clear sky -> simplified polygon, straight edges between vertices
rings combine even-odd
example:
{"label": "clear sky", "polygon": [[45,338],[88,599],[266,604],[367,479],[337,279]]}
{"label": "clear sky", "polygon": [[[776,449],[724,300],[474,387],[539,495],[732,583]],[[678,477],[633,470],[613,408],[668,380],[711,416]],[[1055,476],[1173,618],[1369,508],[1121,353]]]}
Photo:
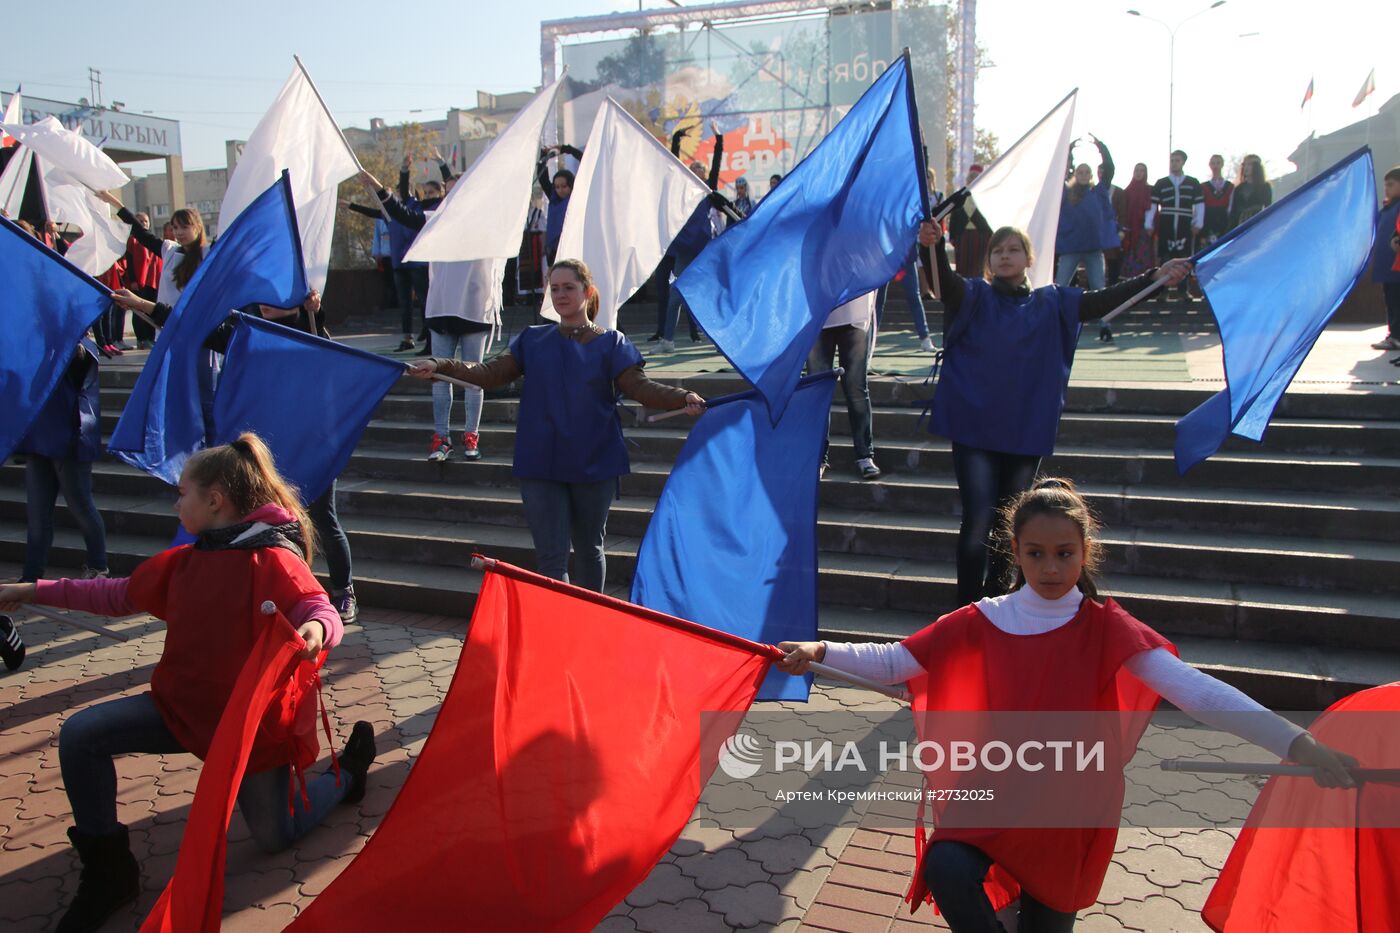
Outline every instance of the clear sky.
{"label": "clear sky", "polygon": [[[477,89],[499,92],[532,88],[539,83],[539,21],[637,8],[636,0],[478,0],[449,4],[245,0],[114,6],[107,0],[68,0],[60,6],[25,4],[4,14],[7,40],[0,64],[0,86],[65,101],[89,95],[88,66],[102,70],[104,100],[180,120],[187,169],[224,165],[224,140],[247,136],[290,71],[292,52],[300,53],[342,125],[364,125],[374,115],[391,121],[441,118],[449,106],[474,106]],[[1175,143],[1192,156],[1187,169],[1206,174],[1205,157],[1217,150],[1228,158],[1258,151],[1274,175],[1290,169],[1286,157],[1311,128],[1323,133],[1345,125],[1400,91],[1400,66],[1393,63],[1394,0],[1232,0],[1183,24],[1177,34]],[[1145,160],[1154,175],[1164,173],[1167,147],[1168,37],[1165,27],[1124,12],[1130,7],[1173,24],[1209,6],[1210,0],[979,0],[979,36],[995,64],[979,80],[977,120],[1009,144],[1073,86],[1081,87],[1076,133],[1093,132],[1108,143],[1121,166]],[[1363,108],[1351,109],[1351,100],[1374,65],[1378,90]],[[1311,113],[1298,107],[1311,76],[1317,83]]]}

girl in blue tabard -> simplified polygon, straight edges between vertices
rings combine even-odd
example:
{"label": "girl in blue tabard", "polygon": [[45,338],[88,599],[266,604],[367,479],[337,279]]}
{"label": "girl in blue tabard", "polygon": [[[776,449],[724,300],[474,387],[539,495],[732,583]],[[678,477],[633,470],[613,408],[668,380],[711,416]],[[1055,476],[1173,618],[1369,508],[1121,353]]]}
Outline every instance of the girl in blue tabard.
{"label": "girl in blue tabard", "polygon": [[944,359],[932,408],[930,431],[950,439],[962,510],[957,553],[957,598],[959,605],[1007,592],[1009,560],[989,543],[997,508],[1031,487],[1042,458],[1052,454],[1081,324],[1102,317],[1158,277],[1176,285],[1190,273],[1190,260],[1176,260],[1112,287],[1089,292],[1073,287],[1049,286],[1031,290],[1025,273],[1034,259],[1029,238],[1020,230],[1004,226],[991,234],[984,278],[964,278],[951,271],[939,224],[923,223],[919,236],[921,244],[934,247],[944,311]]}
{"label": "girl in blue tabard", "polygon": [[622,333],[594,325],[599,299],[587,266],[579,260],[560,260],[552,266],[549,276],[550,296],[560,323],[528,327],[513,339],[507,351],[486,363],[434,358],[415,363],[409,374],[426,380],[437,372],[490,390],[525,376],[517,421],[514,467],[541,574],[566,581],[571,542],[575,559],[573,583],[601,592],[605,576],[604,542],[607,516],[621,477],[631,470],[615,402],[623,395],[654,409],[686,409],[692,416],[702,413],[705,399],[693,392],[653,382],[643,374],[643,357]]}

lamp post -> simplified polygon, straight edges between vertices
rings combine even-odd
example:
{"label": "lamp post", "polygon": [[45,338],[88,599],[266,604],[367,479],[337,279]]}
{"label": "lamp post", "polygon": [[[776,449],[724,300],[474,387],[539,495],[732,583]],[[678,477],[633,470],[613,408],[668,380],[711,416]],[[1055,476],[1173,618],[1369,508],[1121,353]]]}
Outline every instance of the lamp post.
{"label": "lamp post", "polygon": [[1174,45],[1176,32],[1187,22],[1225,4],[1226,0],[1217,0],[1209,6],[1179,21],[1174,27],[1162,20],[1146,15],[1135,9],[1126,10],[1127,14],[1157,23],[1167,29],[1169,37],[1169,151],[1174,150],[1174,70],[1175,62]]}

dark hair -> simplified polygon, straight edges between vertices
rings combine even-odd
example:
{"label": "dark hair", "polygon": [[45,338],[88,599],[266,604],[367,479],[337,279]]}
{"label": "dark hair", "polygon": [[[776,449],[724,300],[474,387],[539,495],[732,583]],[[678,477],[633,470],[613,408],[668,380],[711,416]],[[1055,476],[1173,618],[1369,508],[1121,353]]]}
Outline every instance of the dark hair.
{"label": "dark hair", "polygon": [[[1081,534],[1084,552],[1084,562],[1077,587],[1088,597],[1097,598],[1099,594],[1093,576],[1098,571],[1101,560],[1100,551],[1095,539],[1101,527],[1097,518],[1071,480],[1066,478],[1046,477],[1038,480],[1031,489],[1020,494],[1002,510],[998,545],[1011,552],[1011,546],[1025,524],[1032,519],[1041,516],[1064,518],[1075,524]],[[1025,585],[1024,576],[1017,567],[1013,590]]]}
{"label": "dark hair", "polygon": [[[1261,158],[1256,154],[1247,154],[1241,159],[1239,181],[1240,184],[1250,181],[1262,184],[1267,182],[1267,178],[1264,166]],[[1245,174],[1245,167],[1248,162],[1253,162],[1255,166],[1255,170],[1254,177],[1248,179]]]}
{"label": "dark hair", "polygon": [[1179,156],[1183,162],[1187,161],[1188,159],[1186,152],[1183,150],[1178,149],[1172,151],[1169,155],[1175,156]]}
{"label": "dark hair", "polygon": [[988,242],[984,267],[984,277],[990,281],[992,277],[990,259],[993,249],[1005,241],[1011,239],[1019,239],[1028,257],[1028,263],[1034,261],[1034,254],[1032,244],[1027,234],[1018,228],[1005,226],[996,230],[991,236]]}
{"label": "dark hair", "polygon": [[584,309],[589,321],[594,321],[599,311],[600,297],[587,264],[581,260],[575,259],[562,259],[555,262],[550,268],[547,278],[558,270],[568,270],[573,272],[583,286],[586,294]]}
{"label": "dark hair", "polygon": [[1400,182],[1400,165],[1396,165],[1387,171],[1383,177],[1383,180]]}
{"label": "dark hair", "polygon": [[170,225],[180,224],[194,227],[197,232],[196,240],[190,245],[181,247],[184,257],[173,270],[172,277],[177,287],[182,289],[187,285],[202,261],[207,240],[202,216],[196,211],[185,208],[174,211],[170,219]]}
{"label": "dark hair", "polygon": [[437,190],[437,195],[432,195],[430,196],[440,197],[444,192],[444,188],[442,183],[435,180],[430,180],[424,183],[423,188],[425,193],[431,190]]}
{"label": "dark hair", "polygon": [[575,182],[575,173],[566,169],[560,169],[553,175],[553,180],[556,181],[562,177],[566,180],[570,187],[572,188]]}
{"label": "dark hair", "polygon": [[230,443],[198,451],[186,461],[185,476],[200,487],[219,486],[242,517],[265,505],[277,504],[293,514],[300,526],[302,552],[308,565],[312,563],[316,543],[314,528],[296,488],[279,474],[271,451],[256,433],[246,432]]}

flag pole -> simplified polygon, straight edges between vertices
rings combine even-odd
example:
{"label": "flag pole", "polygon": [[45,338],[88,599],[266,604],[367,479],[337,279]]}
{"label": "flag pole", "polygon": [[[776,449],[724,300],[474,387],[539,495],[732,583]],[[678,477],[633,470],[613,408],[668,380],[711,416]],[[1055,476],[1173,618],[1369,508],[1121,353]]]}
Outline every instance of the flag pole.
{"label": "flag pole", "polygon": [[26,610],[42,617],[58,622],[74,626],[117,641],[124,642],[129,641],[128,636],[97,624],[85,621],[64,613],[55,612],[32,605],[25,606]]}
{"label": "flag pole", "polygon": [[294,54],[294,60],[306,79],[331,124],[335,128],[347,151],[351,156],[356,166],[357,170],[363,173],[364,169],[354,151],[334,117],[300,58]]}
{"label": "flag pole", "polygon": [[813,673],[882,694],[890,698],[906,702],[910,702],[912,698],[908,690],[899,687],[881,684],[858,675],[853,674],[816,662],[809,662],[809,670]]}
{"label": "flag pole", "polygon": [[1166,278],[1156,278],[1149,285],[1119,305],[1100,319],[1100,325],[1105,326],[1124,311],[1148,297],[1165,286]]}
{"label": "flag pole", "polygon": [[[466,381],[444,375],[440,373],[435,372],[431,374],[431,379],[467,389],[479,389],[480,387]],[[406,374],[411,368],[413,364],[404,363]]]}
{"label": "flag pole", "polygon": [[[1320,770],[1313,766],[1278,763],[1225,762],[1188,759],[1164,759],[1159,764],[1160,770],[1177,772],[1227,774],[1249,776],[1295,776],[1314,777]],[[1368,782],[1400,783],[1400,768],[1346,768],[1347,772],[1359,783]]]}
{"label": "flag pole", "polygon": [[[717,397],[706,402],[706,410],[740,400],[755,397],[756,390],[747,390],[742,392]],[[686,413],[685,407],[646,416],[643,420],[647,423],[654,423],[681,416]],[[806,376],[799,380],[798,387],[802,385],[820,378],[827,378],[829,373],[833,378],[838,377],[844,373],[844,368],[837,367],[832,370],[828,370]]]}

